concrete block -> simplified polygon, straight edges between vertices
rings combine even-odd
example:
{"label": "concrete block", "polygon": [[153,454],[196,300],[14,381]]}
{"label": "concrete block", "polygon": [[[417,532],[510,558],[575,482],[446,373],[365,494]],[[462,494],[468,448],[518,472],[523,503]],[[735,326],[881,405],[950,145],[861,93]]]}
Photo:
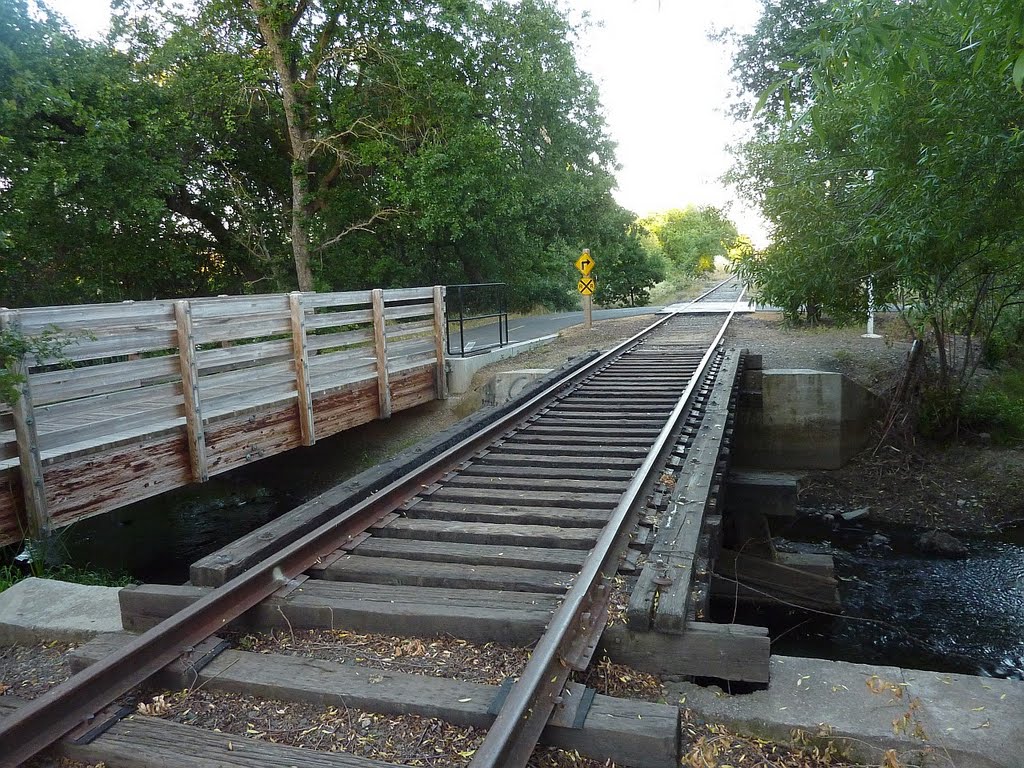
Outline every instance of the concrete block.
{"label": "concrete block", "polygon": [[836,739],[846,737],[851,745],[853,757],[878,766],[885,749],[896,748],[898,752],[919,749],[923,743],[906,735],[894,734],[892,722],[906,709],[888,695],[873,693],[868,684],[872,677],[902,683],[902,670],[892,667],[878,667],[825,660],[772,656],[770,667],[771,682],[766,690],[730,696],[715,690],[682,683],[679,692],[685,699],[683,706],[696,710],[709,720],[721,722],[741,732],[767,739],[789,742],[797,729],[811,736],[821,735]]}
{"label": "concrete block", "polygon": [[903,764],[965,768],[1020,768],[1020,736],[1024,723],[1024,686],[1022,682],[814,659],[772,656],[769,688],[749,694],[727,695],[718,690],[686,683],[676,684],[669,691],[710,721],[721,722],[742,733],[789,743],[797,730],[813,741],[833,741],[847,750],[851,758],[872,765],[881,765],[885,750],[894,748]]}
{"label": "concrete block", "polygon": [[482,400],[482,404],[486,406],[502,405],[519,397],[524,392],[530,389],[531,384],[541,379],[552,371],[549,369],[522,369],[512,371],[500,372],[490,379],[484,386]]}
{"label": "concrete block", "polygon": [[0,644],[31,644],[36,642],[57,640],[71,642],[83,641],[103,632],[123,631],[118,596],[120,589],[115,587],[90,586],[34,577],[22,581],[0,593]]}
{"label": "concrete block", "polygon": [[904,670],[904,680],[909,699],[920,703],[917,717],[923,733],[941,756],[947,756],[959,768],[1016,768],[1024,763],[1024,757],[1021,753],[1021,735],[1024,731],[1024,682],[917,670]]}
{"label": "concrete block", "polygon": [[447,380],[449,393],[454,394],[462,394],[468,391],[471,385],[474,374],[485,366],[498,361],[511,358],[530,350],[548,343],[558,338],[558,334],[551,334],[546,336],[515,343],[480,354],[464,357],[450,357],[446,359]]}
{"label": "concrete block", "polygon": [[870,427],[878,406],[877,398],[868,390],[842,374],[802,369],[772,369],[761,372],[761,400],[750,402],[739,410],[734,455],[737,465],[767,469],[834,469],[840,467],[865,446],[870,436]]}

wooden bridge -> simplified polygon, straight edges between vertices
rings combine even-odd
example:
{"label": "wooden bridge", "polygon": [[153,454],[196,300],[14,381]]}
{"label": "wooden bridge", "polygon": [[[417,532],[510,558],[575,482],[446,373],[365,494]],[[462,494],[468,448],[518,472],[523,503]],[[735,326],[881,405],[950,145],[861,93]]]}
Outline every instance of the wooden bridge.
{"label": "wooden bridge", "polygon": [[20,400],[12,408],[0,406],[0,546],[55,528],[218,474],[437,398],[444,398],[444,288],[438,287],[334,293],[299,293],[2,310],[0,324],[29,338],[50,334],[62,345],[61,353],[35,360],[30,354],[16,366],[25,379]]}

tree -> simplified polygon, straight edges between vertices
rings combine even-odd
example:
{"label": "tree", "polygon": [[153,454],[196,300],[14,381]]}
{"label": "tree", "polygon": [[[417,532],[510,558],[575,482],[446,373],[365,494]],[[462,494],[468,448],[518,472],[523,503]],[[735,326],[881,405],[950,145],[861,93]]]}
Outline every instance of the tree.
{"label": "tree", "polygon": [[645,232],[636,224],[629,229],[628,239],[620,247],[603,254],[596,270],[597,282],[597,302],[603,305],[646,306],[650,300],[650,288],[667,277],[663,257],[644,240]]}
{"label": "tree", "polygon": [[641,220],[640,224],[655,236],[665,257],[675,266],[693,274],[711,271],[715,268],[715,257],[726,256],[728,249],[738,235],[736,227],[727,217],[723,211],[713,206],[691,206],[684,209],[673,209]]}
{"label": "tree", "polygon": [[[971,29],[964,28],[966,5],[955,0],[937,4],[852,0],[835,5],[808,1],[785,6],[814,19],[790,45],[803,56],[793,67],[793,80],[775,90],[804,83],[799,110],[789,111],[763,94],[745,94],[765,106],[755,134],[740,150],[734,182],[760,205],[775,228],[772,247],[741,262],[741,271],[767,295],[792,310],[824,311],[841,316],[867,306],[862,282],[872,278],[878,302],[910,296],[907,320],[921,337],[930,339],[938,365],[937,385],[956,404],[977,365],[983,342],[1006,314],[1024,299],[1024,269],[1019,258],[1024,240],[1024,148],[1019,127],[1024,124],[1024,102],[1015,86],[1016,42],[995,57],[1007,4],[973,5]],[[756,60],[758,39],[744,38],[737,59],[737,72]]]}

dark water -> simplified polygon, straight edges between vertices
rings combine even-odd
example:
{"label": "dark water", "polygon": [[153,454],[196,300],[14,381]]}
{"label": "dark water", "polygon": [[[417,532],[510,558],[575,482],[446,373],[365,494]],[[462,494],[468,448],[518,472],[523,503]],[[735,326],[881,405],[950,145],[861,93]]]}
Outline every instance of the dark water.
{"label": "dark water", "polygon": [[[82,521],[58,532],[58,549],[66,563],[127,575],[139,582],[180,584],[188,580],[191,563],[383,459],[394,434],[403,434],[414,420],[441,406],[431,403],[395,415],[389,422],[373,422],[318,442],[315,446],[297,449],[215,477],[207,483],[181,489]],[[0,560],[4,562],[15,553],[9,549]]]}
{"label": "dark water", "polygon": [[768,624],[772,632],[774,653],[1003,677],[1024,678],[1024,531],[1019,529],[994,537],[957,537],[969,547],[966,558],[952,559],[921,553],[915,542],[920,533],[914,529],[846,524],[836,529],[822,525],[799,536],[800,540],[779,540],[780,549],[808,552],[819,551],[834,555],[844,618],[832,618],[801,611],[759,611],[741,616],[739,621]]}

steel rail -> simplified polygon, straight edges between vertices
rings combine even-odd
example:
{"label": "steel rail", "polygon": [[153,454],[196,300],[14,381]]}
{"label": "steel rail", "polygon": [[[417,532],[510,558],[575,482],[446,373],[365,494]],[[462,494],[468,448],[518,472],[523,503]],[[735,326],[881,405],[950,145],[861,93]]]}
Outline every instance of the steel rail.
{"label": "steel rail", "polygon": [[622,534],[624,525],[652,473],[660,469],[665,451],[680,419],[689,411],[694,394],[719,346],[745,292],[741,290],[740,294],[691,378],[643,463],[635,474],[562,602],[556,610],[518,680],[513,685],[483,742],[473,755],[469,768],[520,768],[526,765],[545,725],[558,701],[560,691],[572,668],[564,659],[566,650],[582,632],[594,632],[595,613],[603,616],[601,631],[607,613],[592,610],[602,582],[616,573],[618,563],[610,562],[617,553],[615,545]]}
{"label": "steel rail", "polygon": [[560,380],[551,383],[516,408],[340,514],[137,637],[116,652],[89,667],[0,720],[0,768],[14,768],[82,724],[91,722],[103,708],[142,682],[272,594],[332,552],[346,544],[420,490],[443,476],[455,465],[555,398],[563,388],[577,384],[632,348],[676,315],[669,314]]}
{"label": "steel rail", "polygon": [[[685,305],[684,304],[684,309],[697,303],[716,291],[723,287],[730,282],[739,278],[735,275],[732,275],[709,289],[700,294]],[[745,293],[745,289],[741,289],[740,297]],[[737,299],[738,304],[739,299]]]}

